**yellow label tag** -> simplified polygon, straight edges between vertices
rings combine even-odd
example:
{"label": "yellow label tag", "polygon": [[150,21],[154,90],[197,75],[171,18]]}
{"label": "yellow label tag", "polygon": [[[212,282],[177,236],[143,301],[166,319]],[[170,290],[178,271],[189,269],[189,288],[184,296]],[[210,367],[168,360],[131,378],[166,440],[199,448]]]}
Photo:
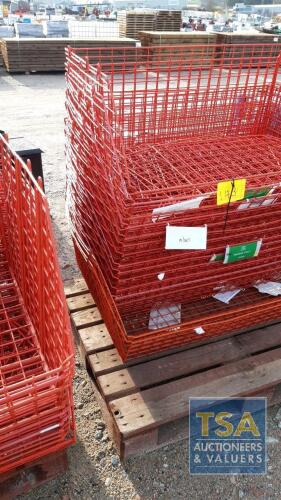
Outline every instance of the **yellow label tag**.
{"label": "yellow label tag", "polygon": [[234,180],[224,181],[218,183],[217,188],[217,205],[228,204],[226,203],[237,201],[244,199],[245,195],[246,183],[246,179],[238,179]]}

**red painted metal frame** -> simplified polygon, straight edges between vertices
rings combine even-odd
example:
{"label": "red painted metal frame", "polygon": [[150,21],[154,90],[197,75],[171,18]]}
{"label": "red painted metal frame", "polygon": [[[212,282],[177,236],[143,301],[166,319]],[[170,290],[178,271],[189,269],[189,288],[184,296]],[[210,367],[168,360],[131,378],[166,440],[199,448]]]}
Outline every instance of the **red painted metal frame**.
{"label": "red painted metal frame", "polygon": [[[181,323],[168,326],[154,330],[148,330],[149,314],[132,312],[121,315],[112,296],[102,273],[93,255],[86,254],[81,243],[74,239],[74,246],[78,264],[93,295],[115,345],[124,361],[187,345],[192,346],[223,335],[232,334],[241,331],[254,328],[258,325],[267,324],[281,319],[281,298],[262,295],[253,289],[246,289],[240,294],[228,305],[220,303],[211,297],[202,301],[185,303],[181,304],[181,311],[182,319]],[[198,327],[203,329],[204,333],[200,335],[195,332]]]}
{"label": "red painted metal frame", "polygon": [[0,136],[0,474],[68,446],[75,441],[75,432],[72,393],[72,380],[74,368],[73,356],[74,352],[67,309],[52,230],[48,205],[40,184],[36,182],[31,173],[30,165],[25,165],[19,157],[11,149],[5,137]]}
{"label": "red painted metal frame", "polygon": [[[198,311],[198,302],[211,296],[219,290],[250,287],[258,279],[281,279],[280,189],[281,167],[279,160],[281,151],[280,128],[281,119],[280,44],[235,46],[223,45],[133,48],[119,50],[69,49],[67,53],[67,117],[66,122],[68,177],[68,202],[73,235],[81,268],[89,282],[91,273],[98,278],[96,286],[91,279],[93,289],[100,298],[106,282],[106,298],[99,301],[105,319],[113,325],[116,320],[122,331],[122,341],[117,343],[122,355],[127,356],[121,345],[137,342],[134,335],[147,330],[149,310],[181,303],[182,311],[187,310],[185,304]],[[247,178],[247,189],[271,188],[271,194],[253,207],[241,210],[241,202],[216,206],[216,186],[220,180]],[[167,224],[178,226],[208,226],[208,245],[206,251],[165,251],[165,232]],[[262,239],[261,251],[257,258],[228,265],[211,261],[212,255],[224,252],[226,246],[244,243]],[[253,306],[252,313],[243,316],[244,326],[257,319],[268,321],[277,315],[277,298],[265,308],[263,297]],[[200,206],[187,210],[175,210],[165,215],[155,215],[160,208],[201,197]],[[177,337],[167,342],[190,342],[186,328],[183,324],[178,328],[186,340],[177,331]],[[157,333],[146,332],[150,342],[146,352],[158,350]],[[248,311],[250,294],[242,298],[237,311]],[[222,326],[215,331],[222,333],[227,327],[227,311],[220,311]],[[142,352],[139,346],[133,355]]]}

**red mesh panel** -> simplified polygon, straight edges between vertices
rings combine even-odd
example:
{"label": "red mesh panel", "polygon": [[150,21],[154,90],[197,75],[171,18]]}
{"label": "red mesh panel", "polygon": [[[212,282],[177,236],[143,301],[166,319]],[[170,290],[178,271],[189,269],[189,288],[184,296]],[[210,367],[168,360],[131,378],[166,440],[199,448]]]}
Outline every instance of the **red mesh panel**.
{"label": "red mesh panel", "polygon": [[[168,310],[180,304],[180,324],[173,338],[166,333],[167,346],[191,342],[186,321],[198,308],[207,322],[206,307],[216,310],[216,300],[210,297],[219,291],[250,287],[258,280],[277,280],[281,279],[280,238],[281,193],[280,138],[280,45],[229,46],[225,45],[131,48],[121,50],[69,49],[67,63],[67,116],[66,123],[68,176],[68,201],[73,237],[79,244],[78,256],[81,267],[101,303],[101,308],[112,335],[116,337],[113,326],[117,313],[122,340],[117,342],[123,356],[152,352],[164,347],[156,330],[148,331],[151,310],[168,311],[166,321],[173,313]],[[165,249],[166,226],[194,227],[207,225],[208,242],[206,251],[199,250],[183,251]],[[252,304],[253,295],[250,291],[238,297],[237,329],[276,318],[278,299],[268,299],[268,308]],[[246,202],[240,201],[217,206],[216,195],[218,181],[247,178]],[[227,245],[237,245],[262,240],[260,253],[254,258],[226,265],[213,259],[214,255],[223,254]],[[227,315],[232,308],[230,304],[211,320],[221,324],[216,330],[208,322],[210,335],[222,333],[231,327]],[[139,333],[148,335],[147,347],[131,347],[125,355],[121,342],[136,344]],[[250,198],[249,191],[267,189],[263,196]],[[264,297],[255,292],[258,302],[264,303]],[[81,250],[85,255],[84,263],[80,255]],[[176,204],[185,202],[185,209]],[[98,275],[97,283],[90,277]],[[105,295],[101,296],[106,282]]]}
{"label": "red mesh panel", "polygon": [[0,135],[0,473],[4,472],[52,452],[64,448],[74,441],[73,405],[72,400],[73,350],[69,320],[56,253],[47,201],[40,187],[33,178],[28,168],[11,149],[4,137]]}

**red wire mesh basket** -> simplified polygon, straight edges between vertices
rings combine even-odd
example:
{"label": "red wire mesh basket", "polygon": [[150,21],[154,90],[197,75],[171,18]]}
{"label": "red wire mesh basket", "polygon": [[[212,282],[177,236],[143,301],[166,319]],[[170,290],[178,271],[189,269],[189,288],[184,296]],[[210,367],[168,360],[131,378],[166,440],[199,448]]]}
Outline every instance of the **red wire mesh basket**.
{"label": "red wire mesh basket", "polygon": [[93,255],[89,254],[78,240],[73,238],[74,246],[78,264],[93,295],[115,345],[124,361],[184,346],[192,346],[220,336],[242,332],[280,320],[281,302],[281,297],[270,297],[266,295],[262,295],[254,288],[243,289],[228,305],[218,301],[211,297],[203,300],[181,303],[179,307],[162,304],[162,309],[158,309],[155,324],[150,330],[148,326],[151,321],[151,313],[142,312],[138,313],[132,311],[126,314],[120,314],[99,266]]}
{"label": "red wire mesh basket", "polygon": [[[67,117],[66,122],[68,177],[68,203],[73,235],[93,268],[101,270],[111,296],[128,334],[132,336],[149,327],[153,314],[174,316],[174,324],[182,323],[187,304],[198,309],[199,302],[209,309],[215,301],[211,295],[236,288],[248,288],[259,280],[277,280],[281,278],[280,245],[280,156],[281,90],[278,78],[280,71],[280,45],[227,46],[223,45],[133,48],[119,50],[67,49]],[[203,249],[181,250],[167,248],[167,227],[208,227],[207,247]],[[235,179],[246,179],[246,189],[242,197],[230,203],[217,204],[217,186],[220,181],[230,181],[233,189]],[[259,253],[253,258],[227,264],[222,257],[227,248],[249,244],[259,241]],[[82,266],[89,281],[89,270]]]}
{"label": "red wire mesh basket", "polygon": [[62,449],[74,442],[75,438],[72,393],[72,382],[74,367],[71,331],[52,230],[48,205],[40,184],[35,181],[31,173],[30,165],[25,165],[19,157],[11,149],[6,138],[0,135],[0,474],[45,455]]}

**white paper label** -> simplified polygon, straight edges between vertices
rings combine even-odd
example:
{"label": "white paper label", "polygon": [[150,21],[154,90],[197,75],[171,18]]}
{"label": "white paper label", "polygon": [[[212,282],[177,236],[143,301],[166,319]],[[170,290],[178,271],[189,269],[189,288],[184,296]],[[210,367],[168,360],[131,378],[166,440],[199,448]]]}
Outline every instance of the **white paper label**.
{"label": "white paper label", "polygon": [[185,250],[206,250],[207,246],[207,226],[198,227],[194,227],[166,226],[166,236],[165,249],[170,250],[174,249]]}
{"label": "white paper label", "polygon": [[203,200],[208,198],[210,196],[208,195],[204,195],[188,200],[158,208],[154,209],[152,212],[152,221],[155,222],[156,220],[160,220],[171,215],[172,214],[177,212],[181,212],[187,210],[199,208],[200,205]]}
{"label": "white paper label", "polygon": [[157,276],[157,278],[161,281],[164,279],[165,275],[165,274],[163,271],[161,274],[160,272]]}
{"label": "white paper label", "polygon": [[218,294],[213,295],[213,299],[214,298],[224,303],[228,304],[241,290],[242,289],[238,289],[230,291],[217,293]]}
{"label": "white paper label", "polygon": [[175,304],[177,305],[172,305],[168,307],[164,307],[157,309],[152,309],[150,312],[149,322],[148,329],[150,330],[154,330],[170,326],[176,325],[181,323],[181,304]]}
{"label": "white paper label", "polygon": [[254,285],[258,290],[261,293],[265,293],[273,296],[277,296],[281,294],[281,283],[277,282],[273,282],[269,281],[270,282],[257,283],[259,284]]}
{"label": "white paper label", "polygon": [[197,335],[201,335],[205,333],[205,330],[201,327],[196,327],[194,330],[194,331]]}

